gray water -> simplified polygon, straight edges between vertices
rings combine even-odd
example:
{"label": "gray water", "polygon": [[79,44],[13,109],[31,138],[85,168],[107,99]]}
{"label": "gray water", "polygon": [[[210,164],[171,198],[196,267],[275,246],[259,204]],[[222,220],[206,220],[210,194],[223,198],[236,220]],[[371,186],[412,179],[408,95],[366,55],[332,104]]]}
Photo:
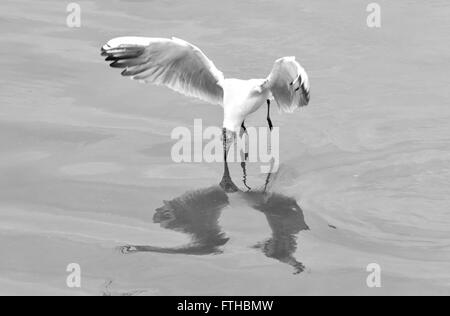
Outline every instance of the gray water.
{"label": "gray water", "polygon": [[[127,295],[212,295],[413,294],[436,295],[450,294],[450,101],[448,90],[450,67],[450,7],[446,1],[378,1],[382,9],[382,27],[374,30],[366,26],[368,1],[281,1],[78,1],[82,9],[82,28],[73,29],[66,27],[66,1],[3,0],[0,4],[1,51],[0,108],[0,242],[3,248],[0,260],[0,294]],[[178,126],[192,127],[195,118],[202,118],[205,126],[221,126],[221,109],[158,87],[142,85],[123,78],[99,57],[99,49],[108,39],[124,35],[164,37],[176,36],[198,45],[228,77],[258,78],[267,76],[275,59],[294,54],[309,73],[312,89],[310,106],[290,115],[273,114],[272,121],[281,128],[281,169],[269,179],[259,172],[259,164],[249,164],[247,184],[254,190],[246,192],[240,164],[230,164],[231,177],[224,177],[228,188],[236,186],[237,193],[222,190],[223,164],[174,164],[171,159],[171,131]],[[82,288],[70,290],[66,285],[68,263],[79,263],[82,269]],[[382,288],[368,288],[366,266],[372,262],[381,265]],[[263,110],[246,123],[250,126],[266,126]]]}

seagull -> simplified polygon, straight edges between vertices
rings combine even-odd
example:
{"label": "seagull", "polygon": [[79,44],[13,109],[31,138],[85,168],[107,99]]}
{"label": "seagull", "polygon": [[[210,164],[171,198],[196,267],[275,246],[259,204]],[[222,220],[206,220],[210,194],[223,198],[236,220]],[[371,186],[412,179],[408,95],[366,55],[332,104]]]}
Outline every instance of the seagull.
{"label": "seagull", "polygon": [[274,128],[269,114],[271,103],[275,99],[280,111],[291,113],[296,109],[308,105],[310,98],[310,84],[306,71],[296,60],[293,56],[280,58],[276,60],[269,76],[263,79],[257,79],[243,80],[231,78],[225,78],[223,74],[205,54],[197,47],[179,38],[119,37],[108,41],[101,49],[101,55],[105,56],[111,67],[124,69],[121,74],[139,82],[165,86],[179,93],[221,106],[224,114],[223,127],[224,159],[227,160],[228,151],[237,134],[246,131],[245,119],[262,107],[267,105],[267,120],[270,130]]}

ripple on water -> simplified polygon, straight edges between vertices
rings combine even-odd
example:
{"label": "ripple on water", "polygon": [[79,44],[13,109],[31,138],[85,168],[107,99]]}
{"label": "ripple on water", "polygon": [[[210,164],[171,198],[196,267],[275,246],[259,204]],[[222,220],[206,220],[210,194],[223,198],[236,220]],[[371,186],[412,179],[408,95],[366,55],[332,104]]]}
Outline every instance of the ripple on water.
{"label": "ripple on water", "polygon": [[208,169],[201,165],[193,164],[183,164],[175,165],[161,165],[152,167],[145,171],[144,177],[148,178],[161,179],[185,179],[189,178],[202,179],[213,179],[217,177],[217,175],[213,169]]}
{"label": "ripple on water", "polygon": [[84,176],[101,175],[120,172],[123,168],[119,165],[115,163],[109,162],[91,162],[87,163],[83,163],[68,165],[61,167],[60,172],[66,175],[73,176]]}
{"label": "ripple on water", "polygon": [[[450,198],[444,192],[449,186],[448,156],[444,155],[438,151],[416,151],[408,155],[402,154],[387,155],[381,159],[362,162],[343,167],[335,167],[334,171],[328,170],[326,174],[321,175],[327,179],[326,183],[334,185],[315,189],[314,196],[315,205],[321,209],[320,216],[334,223],[342,230],[347,232],[354,245],[359,243],[366,248],[368,244],[379,246],[380,251],[405,257],[418,258],[426,256],[427,260],[450,260],[450,253],[447,248],[450,243],[450,233],[448,229],[450,223],[448,219]],[[349,171],[359,170],[358,176],[349,177]]]}

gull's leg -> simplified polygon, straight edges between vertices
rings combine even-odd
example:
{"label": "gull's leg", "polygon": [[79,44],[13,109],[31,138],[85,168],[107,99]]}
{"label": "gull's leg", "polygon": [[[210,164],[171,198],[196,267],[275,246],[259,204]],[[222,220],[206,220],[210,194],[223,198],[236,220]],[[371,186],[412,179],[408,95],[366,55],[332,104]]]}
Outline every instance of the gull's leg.
{"label": "gull's leg", "polygon": [[225,128],[223,128],[223,140],[224,158],[224,162],[226,163],[229,150],[234,140],[234,136],[233,132],[229,131]]}
{"label": "gull's leg", "polygon": [[[243,171],[243,182],[246,188],[250,191],[251,189],[247,184],[247,176],[246,161],[248,161],[249,155],[248,151],[247,153],[246,151],[244,154],[244,161],[241,162],[241,167]],[[246,134],[248,138],[248,134],[247,129],[245,125],[245,121],[243,121],[241,126],[241,130],[240,137],[242,138],[243,135]],[[246,142],[245,150],[247,151],[247,144]]]}
{"label": "gull's leg", "polygon": [[245,121],[243,121],[241,126],[242,130],[241,136],[244,134],[242,133],[247,133],[247,130],[245,125]]}
{"label": "gull's leg", "polygon": [[265,184],[264,188],[263,193],[266,193],[267,191],[268,186],[270,182],[272,173],[268,173],[265,183]]}
{"label": "gull's leg", "polygon": [[266,179],[263,193],[266,193],[271,180],[272,173],[273,167],[273,160],[272,162],[271,169],[269,173],[268,172],[267,177]]}
{"label": "gull's leg", "polygon": [[[240,137],[242,138],[243,135],[246,134],[248,138],[248,134],[247,129],[245,125],[245,121],[244,120],[241,126],[241,130]],[[244,161],[247,161],[249,157],[249,154],[247,150],[247,142],[245,148],[246,152],[244,154]]]}
{"label": "gull's leg", "polygon": [[[234,137],[233,139],[233,134],[229,132],[226,128],[223,128],[223,138],[224,160],[224,172],[222,180],[220,184],[221,188],[226,192],[231,193],[239,191],[237,187],[233,182],[231,178],[227,160],[228,152],[232,143],[233,143]],[[229,134],[231,134],[230,137],[229,136],[228,138]]]}
{"label": "gull's leg", "polygon": [[269,126],[271,132],[273,128],[273,126],[270,116],[270,106],[271,104],[269,98],[267,101],[268,108],[267,119]]}
{"label": "gull's leg", "polygon": [[249,191],[253,190],[247,185],[247,175],[246,162],[242,162],[241,165],[243,172],[243,183],[244,185],[248,190]]}

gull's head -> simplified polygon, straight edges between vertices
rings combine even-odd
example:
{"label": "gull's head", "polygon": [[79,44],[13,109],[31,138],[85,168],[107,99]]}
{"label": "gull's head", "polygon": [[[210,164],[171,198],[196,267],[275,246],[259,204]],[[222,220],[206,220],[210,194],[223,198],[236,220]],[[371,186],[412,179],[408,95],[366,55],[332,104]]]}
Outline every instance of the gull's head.
{"label": "gull's head", "polygon": [[308,75],[306,71],[302,65],[298,62],[294,56],[283,58],[283,62],[288,62],[292,65],[295,65],[295,69],[291,68],[293,72],[292,76],[296,79],[289,84],[294,88],[295,91],[300,91],[303,100],[301,106],[305,106],[308,105],[310,98],[310,84]]}

